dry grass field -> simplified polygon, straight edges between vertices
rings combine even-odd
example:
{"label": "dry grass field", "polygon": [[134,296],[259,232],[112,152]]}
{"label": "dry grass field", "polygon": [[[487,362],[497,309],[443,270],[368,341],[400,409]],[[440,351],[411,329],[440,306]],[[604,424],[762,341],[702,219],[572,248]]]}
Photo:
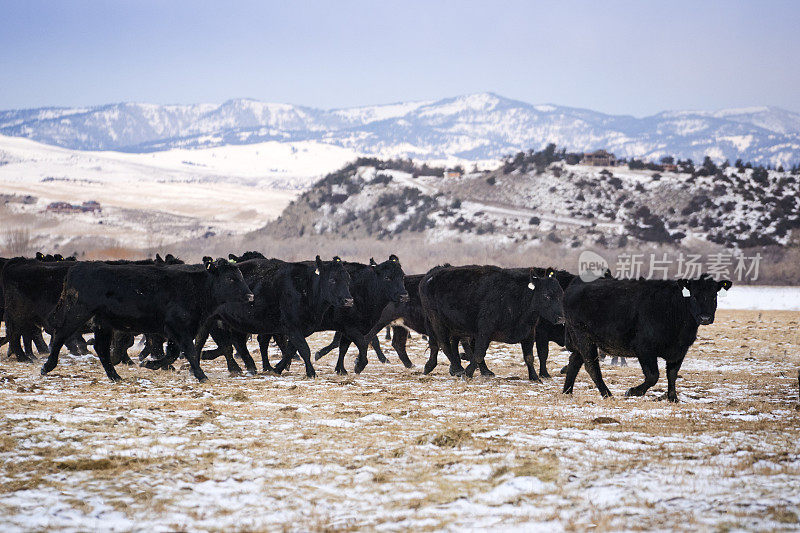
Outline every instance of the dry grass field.
{"label": "dry grass field", "polygon": [[[443,363],[429,377],[421,374],[425,345],[416,334],[409,351],[417,368],[406,370],[387,345],[390,364],[381,365],[370,351],[370,364],[361,376],[335,376],[334,353],[317,363],[319,378],[308,380],[297,363],[283,376],[228,377],[222,359],[203,363],[211,380],[199,385],[185,368],[170,373],[123,367],[123,383],[110,384],[95,357],[62,357],[59,366],[44,379],[36,367],[3,359],[0,368],[0,522],[3,530],[293,530],[584,530],[800,530],[800,411],[796,370],[800,364],[800,313],[720,311],[715,324],[703,328],[683,367],[678,384],[680,405],[658,400],[667,391],[662,362],[662,380],[645,398],[625,399],[623,392],[643,379],[636,361],[624,368],[603,365],[604,376],[615,397],[602,400],[582,370],[573,397],[562,396],[559,370],[567,355],[554,348],[548,368],[557,377],[542,384],[528,383],[519,347],[493,344],[486,360],[498,377],[467,380],[450,377]],[[332,338],[328,333],[310,338],[314,350]]]}

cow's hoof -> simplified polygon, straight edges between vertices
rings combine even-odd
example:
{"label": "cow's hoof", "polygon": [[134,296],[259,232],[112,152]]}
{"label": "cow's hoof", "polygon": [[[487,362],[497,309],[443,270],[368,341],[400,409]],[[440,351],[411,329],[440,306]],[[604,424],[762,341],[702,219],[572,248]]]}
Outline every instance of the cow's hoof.
{"label": "cow's hoof", "polygon": [[426,362],[423,369],[423,374],[425,375],[429,374],[434,370],[437,365],[438,364],[434,363]]}
{"label": "cow's hoof", "polygon": [[324,354],[320,351],[316,351],[314,355],[314,360],[316,361],[322,358],[325,354]]}
{"label": "cow's hoof", "polygon": [[570,365],[565,365],[567,366],[562,367],[560,371],[560,374],[563,375],[567,373],[569,366]]}
{"label": "cow's hoof", "polygon": [[258,373],[257,369],[253,368],[254,369],[248,369],[247,371],[247,375],[250,376],[256,376]]}
{"label": "cow's hoof", "polygon": [[354,370],[355,374],[360,374],[364,369],[367,365],[367,361],[365,360],[357,360]]}
{"label": "cow's hoof", "polygon": [[407,368],[413,368],[414,366],[414,364],[409,360],[405,360],[407,361],[402,361],[403,365]]}
{"label": "cow's hoof", "polygon": [[631,388],[626,391],[625,396],[626,397],[639,397],[643,395],[643,393],[639,391],[634,388]]}
{"label": "cow's hoof", "polygon": [[17,356],[16,360],[18,361],[16,362],[27,363],[31,364],[35,362],[34,360],[28,357],[23,357]]}
{"label": "cow's hoof", "polygon": [[122,381],[122,380],[121,376],[117,375],[112,375],[114,376],[109,376],[109,378],[112,382],[117,383]]}
{"label": "cow's hoof", "polygon": [[348,372],[345,368],[341,367],[339,367],[335,369],[336,374],[341,375],[347,375],[348,373]]}
{"label": "cow's hoof", "polygon": [[465,376],[466,372],[464,368],[456,367],[451,367],[449,371],[450,375],[456,377],[461,377]]}
{"label": "cow's hoof", "polygon": [[307,370],[306,373],[307,378],[315,378],[316,376],[316,372],[313,368]]}
{"label": "cow's hoof", "polygon": [[197,379],[199,383],[204,383],[208,381],[208,380],[207,376],[203,375],[199,376],[198,375]]}
{"label": "cow's hoof", "polygon": [[539,375],[541,378],[548,379],[552,379],[552,376],[545,370],[541,371],[540,371]]}
{"label": "cow's hoof", "polygon": [[378,357],[379,363],[380,361],[383,365],[384,364],[388,363],[388,359],[384,356],[380,357]]}

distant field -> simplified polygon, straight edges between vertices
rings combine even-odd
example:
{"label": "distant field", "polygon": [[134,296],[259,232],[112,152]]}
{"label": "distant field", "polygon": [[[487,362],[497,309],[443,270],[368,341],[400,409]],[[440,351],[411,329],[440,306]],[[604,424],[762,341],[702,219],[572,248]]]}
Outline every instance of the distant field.
{"label": "distant field", "polygon": [[[800,411],[796,370],[800,364],[800,312],[719,311],[714,325],[702,327],[677,381],[680,405],[657,400],[666,392],[665,374],[645,398],[623,399],[624,390],[643,381],[636,361],[624,368],[601,366],[614,398],[602,399],[584,372],[580,373],[573,397],[562,396],[559,372],[567,357],[555,347],[548,366],[556,378],[541,384],[528,383],[519,347],[492,344],[486,360],[498,377],[467,380],[450,377],[442,364],[428,377],[420,373],[426,345],[415,334],[409,352],[417,367],[407,371],[387,345],[388,366],[374,358],[361,376],[335,376],[333,354],[317,363],[319,378],[308,380],[296,362],[285,376],[228,377],[222,360],[204,363],[211,381],[199,385],[187,370],[154,372],[139,368],[120,368],[125,382],[110,384],[95,357],[62,356],[59,366],[44,379],[37,368],[3,359],[0,369],[0,518],[4,531],[39,529],[276,530],[453,530],[499,528],[528,531],[674,529],[697,531],[745,530],[788,531],[800,528]],[[328,333],[310,338],[313,351],[332,338]],[[352,349],[346,367],[353,365]]]}

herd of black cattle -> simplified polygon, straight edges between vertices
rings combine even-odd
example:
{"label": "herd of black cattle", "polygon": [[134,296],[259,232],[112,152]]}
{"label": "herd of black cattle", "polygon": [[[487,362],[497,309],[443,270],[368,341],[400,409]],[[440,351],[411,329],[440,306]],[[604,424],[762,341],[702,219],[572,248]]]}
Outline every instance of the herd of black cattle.
{"label": "herd of black cattle", "polygon": [[[35,258],[0,259],[0,296],[9,356],[21,361],[35,362],[32,344],[49,355],[40,372],[44,375],[55,369],[62,346],[77,354],[89,353],[83,334],[94,332],[94,348],[110,380],[121,380],[114,366],[119,363],[134,364],[126,352],[137,334],[144,334],[145,346],[139,358],[150,369],[169,369],[182,353],[197,380],[207,380],[199,361],[225,355],[229,372],[241,374],[233,349],[252,375],[258,371],[246,345],[250,335],[257,335],[264,370],[282,374],[298,353],[310,378],[316,375],[306,337],[318,331],[336,331],[333,343],[316,354],[317,359],[338,346],[337,374],[345,374],[344,357],[351,343],[359,349],[354,372],[364,370],[370,343],[383,363],[377,335],[384,327],[392,326],[392,344],[405,367],[413,366],[404,348],[411,329],[427,337],[431,354],[423,369],[426,374],[434,370],[440,348],[449,360],[451,375],[493,375],[484,359],[490,341],[521,345],[530,381],[549,376],[546,365],[549,341],[566,347],[571,353],[565,372],[564,393],[571,393],[577,374],[583,365],[603,397],[612,395],[601,376],[598,349],[613,356],[638,358],[644,374],[645,382],[628,390],[626,395],[641,396],[659,380],[658,356],[666,360],[669,400],[677,401],[676,378],[687,351],[696,339],[698,326],[714,322],[718,291],[732,287],[729,280],[718,281],[706,275],[694,280],[618,280],[609,276],[586,283],[567,271],[539,268],[502,268],[494,266],[438,266],[424,274],[405,275],[395,254],[382,263],[361,264],[338,259],[291,262],[266,258],[258,252],[248,252],[239,258],[231,254],[228,260],[205,257],[202,264],[185,264],[171,255],[143,261],[85,261],[40,254]],[[282,358],[273,368],[267,355],[270,339],[279,346]],[[202,351],[209,335],[219,348]],[[43,339],[42,329],[51,335],[49,348]],[[535,367],[533,344],[539,357],[539,372]],[[462,356],[470,362],[464,369]]]}

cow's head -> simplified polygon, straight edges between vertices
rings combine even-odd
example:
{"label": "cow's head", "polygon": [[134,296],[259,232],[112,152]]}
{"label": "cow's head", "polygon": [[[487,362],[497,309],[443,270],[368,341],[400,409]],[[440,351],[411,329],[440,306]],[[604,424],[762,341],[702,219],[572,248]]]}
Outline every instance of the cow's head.
{"label": "cow's head", "polygon": [[714,322],[717,305],[717,295],[720,290],[729,290],[732,286],[732,282],[728,280],[717,281],[707,274],[703,274],[699,279],[682,279],[678,280],[678,284],[681,290],[681,296],[688,301],[691,314],[695,321],[700,325],[708,325]]}
{"label": "cow's head", "polygon": [[396,255],[392,254],[387,261],[377,264],[371,257],[370,265],[376,274],[379,294],[375,295],[379,299],[384,299],[394,302],[407,302],[409,297],[404,284],[404,273]]}
{"label": "cow's head", "polygon": [[532,268],[529,275],[528,289],[532,290],[531,306],[544,319],[554,324],[564,324],[563,296],[564,292],[555,276],[555,272],[552,268],[548,268],[543,276],[536,276],[535,272]]}
{"label": "cow's head", "polygon": [[217,303],[238,302],[253,302],[255,297],[244,280],[239,268],[224,259],[219,259],[215,262],[210,258],[204,258],[204,264],[207,271],[212,278],[212,289],[214,298]]}
{"label": "cow's head", "polygon": [[315,260],[316,268],[314,275],[319,277],[320,296],[325,302],[334,307],[353,307],[354,301],[349,290],[350,277],[345,269],[341,260],[337,255],[331,262],[323,262],[318,254]]}

